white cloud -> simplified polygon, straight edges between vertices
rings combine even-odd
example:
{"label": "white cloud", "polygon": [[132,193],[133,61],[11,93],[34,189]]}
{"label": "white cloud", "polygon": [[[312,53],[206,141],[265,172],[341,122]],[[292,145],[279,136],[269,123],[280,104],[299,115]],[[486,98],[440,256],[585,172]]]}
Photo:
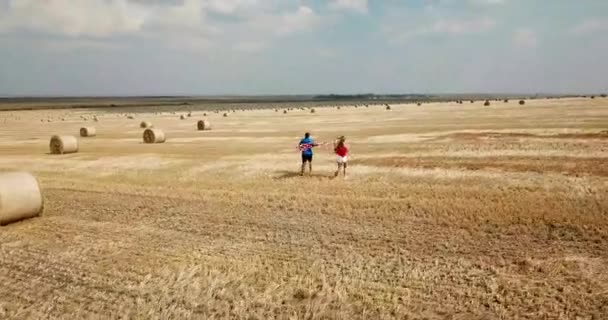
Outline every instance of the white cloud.
{"label": "white cloud", "polygon": [[503,4],[507,1],[505,0],[469,0],[470,3],[476,5],[489,6],[494,5],[498,5]]}
{"label": "white cloud", "polygon": [[390,43],[397,44],[402,43],[417,37],[444,35],[453,36],[460,36],[474,34],[482,34],[491,30],[496,26],[496,22],[492,19],[488,17],[482,17],[480,18],[467,19],[445,18],[440,18],[430,25],[422,26],[407,30],[407,28],[402,28],[391,26],[385,27],[385,32],[390,39]]}
{"label": "white cloud", "polygon": [[513,35],[512,42],[516,47],[525,48],[533,48],[537,47],[539,42],[537,34],[533,31],[529,29],[521,29],[516,31]]}
{"label": "white cloud", "polygon": [[578,35],[582,35],[594,33],[599,32],[608,32],[608,20],[594,19],[590,19],[585,21],[584,21],[571,29],[571,34]]}
{"label": "white cloud", "polygon": [[288,35],[293,33],[307,31],[313,28],[319,21],[319,17],[311,8],[304,6],[300,6],[296,12],[292,13],[285,14],[279,18],[278,24],[279,24],[277,32],[278,35]]}
{"label": "white cloud", "polygon": [[[128,0],[12,0],[5,6],[0,8],[0,32],[18,34],[23,31],[35,33],[56,35],[68,39],[84,41],[97,41],[101,43],[113,41],[113,36],[126,35],[154,40],[172,46],[186,46],[191,49],[204,50],[219,45],[245,52],[259,51],[269,46],[273,38],[290,36],[311,30],[321,21],[321,17],[310,7],[279,4],[279,2],[255,0],[194,0],[168,1]],[[222,19],[216,15],[231,15],[237,19]]]}
{"label": "white cloud", "polygon": [[368,1],[366,0],[333,0],[329,5],[330,8],[336,10],[350,10],[362,13],[366,13],[368,9]]}
{"label": "white cloud", "polygon": [[123,0],[106,1],[102,0],[75,1],[67,0],[48,0],[44,1],[32,0],[15,0],[9,2],[5,12],[0,17],[0,31],[8,32],[18,30],[59,34],[74,37],[82,36],[105,37],[114,34],[134,32],[140,30],[147,14],[141,5]]}

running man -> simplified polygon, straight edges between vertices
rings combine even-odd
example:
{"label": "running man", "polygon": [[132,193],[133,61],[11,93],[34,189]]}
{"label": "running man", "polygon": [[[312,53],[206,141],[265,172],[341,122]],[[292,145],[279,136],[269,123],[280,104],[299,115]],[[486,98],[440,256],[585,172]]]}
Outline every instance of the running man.
{"label": "running man", "polygon": [[302,160],[301,173],[300,175],[303,176],[304,175],[306,163],[310,164],[309,165],[309,174],[312,174],[312,168],[313,152],[312,148],[318,146],[310,136],[310,133],[306,132],[304,138],[300,141],[299,146],[300,151],[301,149],[301,156]]}
{"label": "running man", "polygon": [[337,158],[337,169],[335,173],[334,177],[338,177],[342,168],[344,178],[346,178],[347,165],[348,159],[348,149],[345,144],[345,137],[341,135],[336,142],[334,148]]}

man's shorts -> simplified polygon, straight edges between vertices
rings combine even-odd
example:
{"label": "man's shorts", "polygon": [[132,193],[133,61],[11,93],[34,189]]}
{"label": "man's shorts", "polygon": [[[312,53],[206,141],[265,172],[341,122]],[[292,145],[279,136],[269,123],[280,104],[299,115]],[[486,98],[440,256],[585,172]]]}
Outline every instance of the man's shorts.
{"label": "man's shorts", "polygon": [[302,163],[308,162],[312,162],[313,158],[313,155],[311,154],[302,154]]}

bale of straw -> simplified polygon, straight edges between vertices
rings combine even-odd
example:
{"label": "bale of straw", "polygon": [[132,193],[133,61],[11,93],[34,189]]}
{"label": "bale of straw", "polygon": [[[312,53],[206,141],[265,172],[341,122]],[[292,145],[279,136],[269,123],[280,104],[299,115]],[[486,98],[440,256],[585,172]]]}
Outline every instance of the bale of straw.
{"label": "bale of straw", "polygon": [[14,222],[38,216],[43,210],[43,200],[38,182],[31,174],[24,172],[10,172],[0,174],[0,225],[5,225]]}
{"label": "bale of straw", "polygon": [[154,127],[153,126],[150,122],[144,121],[140,123],[140,128],[146,129]]}
{"label": "bale of straw", "polygon": [[286,114],[287,114],[288,111],[287,110],[283,110],[283,113]]}
{"label": "bale of straw", "polygon": [[78,152],[78,141],[76,137],[72,136],[60,136],[57,135],[53,136],[52,135],[49,145],[51,155],[52,154],[63,154],[74,153]]}
{"label": "bale of straw", "polygon": [[484,104],[484,106],[490,106],[490,101],[488,100],[486,100]]}
{"label": "bale of straw", "polygon": [[228,113],[224,113],[223,116],[224,117],[228,117]]}
{"label": "bale of straw", "polygon": [[209,121],[207,120],[200,120],[197,122],[197,126],[198,130],[202,131],[207,130],[211,130],[211,125]]}
{"label": "bale of straw", "polygon": [[184,115],[180,115],[180,120],[185,120],[185,116]]}
{"label": "bale of straw", "polygon": [[191,117],[192,115],[192,114],[190,111],[187,115],[187,117]]}
{"label": "bale of straw", "polygon": [[315,113],[316,112],[314,108],[312,110],[311,108],[311,113]]}
{"label": "bale of straw", "polygon": [[126,117],[128,118],[127,119],[133,120],[134,118],[135,117],[130,115]]}
{"label": "bale of straw", "polygon": [[519,105],[525,105],[525,100],[520,100],[519,103]]}
{"label": "bale of straw", "polygon": [[84,127],[80,128],[80,136],[83,137],[92,137],[96,136],[96,128],[94,127]]}
{"label": "bale of straw", "polygon": [[150,144],[159,143],[164,143],[166,139],[166,137],[163,131],[159,129],[158,129],[149,128],[144,131],[143,136],[144,143]]}
{"label": "bale of straw", "polygon": [[387,104],[386,105],[386,110],[391,110],[391,106]]}

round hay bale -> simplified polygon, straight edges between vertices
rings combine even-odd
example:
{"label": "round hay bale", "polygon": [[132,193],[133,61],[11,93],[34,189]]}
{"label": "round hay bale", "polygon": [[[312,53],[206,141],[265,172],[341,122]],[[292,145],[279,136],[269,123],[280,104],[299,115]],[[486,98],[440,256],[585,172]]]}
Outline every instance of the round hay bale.
{"label": "round hay bale", "polygon": [[5,225],[14,222],[34,217],[40,215],[43,210],[43,199],[38,182],[31,174],[24,172],[9,172],[0,174],[0,225]]}
{"label": "round hay bale", "polygon": [[207,120],[199,120],[197,123],[197,127],[199,131],[210,130],[211,130],[211,125],[209,121]]}
{"label": "round hay bale", "polygon": [[207,115],[207,113],[203,113],[203,116],[206,117]]}
{"label": "round hay bale", "polygon": [[127,119],[133,120],[134,118],[135,117],[130,115],[126,117],[128,118]]}
{"label": "round hay bale", "polygon": [[387,104],[386,106],[386,110],[391,110],[391,106]]}
{"label": "round hay bale", "polygon": [[52,154],[63,154],[74,153],[78,152],[78,141],[76,137],[72,136],[60,136],[57,135],[53,136],[52,135],[49,145],[51,155]]}
{"label": "round hay bale", "polygon": [[80,136],[83,137],[92,137],[96,136],[96,128],[94,127],[84,127],[80,128]]}
{"label": "round hay bale", "polygon": [[525,100],[520,100],[519,103],[519,105],[525,105]]}
{"label": "round hay bale", "polygon": [[185,116],[184,115],[180,115],[180,120],[185,120]]}
{"label": "round hay bale", "polygon": [[140,128],[146,129],[154,127],[153,126],[150,122],[144,121],[140,123]]}
{"label": "round hay bale", "polygon": [[421,106],[421,103],[417,103],[417,106]]}
{"label": "round hay bale", "polygon": [[289,112],[287,110],[283,110],[283,114],[287,114]]}
{"label": "round hay bale", "polygon": [[504,99],[504,103],[508,103],[510,101],[508,99]]}
{"label": "round hay bale", "polygon": [[187,115],[187,117],[191,117],[192,115],[192,114],[190,111]]}
{"label": "round hay bale", "polygon": [[316,112],[314,108],[312,110],[311,108],[311,113],[315,113]]}
{"label": "round hay bale", "polygon": [[228,117],[228,113],[224,113],[223,116],[224,117]]}
{"label": "round hay bale", "polygon": [[163,143],[166,141],[166,137],[163,131],[159,129],[158,129],[149,128],[144,131],[143,136],[144,143],[150,144],[159,143]]}
{"label": "round hay bale", "polygon": [[484,104],[484,106],[490,106],[490,101],[488,100],[486,100]]}

